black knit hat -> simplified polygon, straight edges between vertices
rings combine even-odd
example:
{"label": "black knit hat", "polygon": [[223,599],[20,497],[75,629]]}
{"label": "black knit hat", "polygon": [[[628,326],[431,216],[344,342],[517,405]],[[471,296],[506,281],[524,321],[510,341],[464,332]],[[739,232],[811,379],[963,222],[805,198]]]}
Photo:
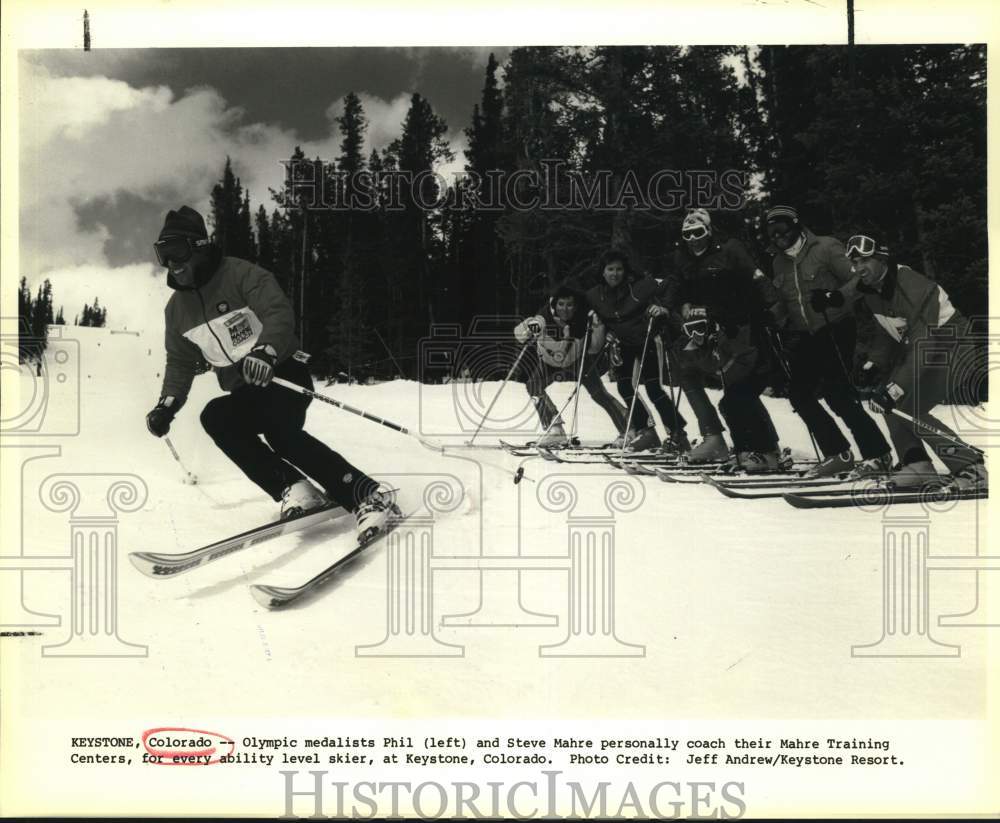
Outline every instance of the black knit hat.
{"label": "black knit hat", "polygon": [[168,212],[163,228],[160,233],[159,239],[170,237],[190,237],[196,239],[207,239],[208,235],[203,217],[195,210],[183,204],[177,211],[172,210]]}

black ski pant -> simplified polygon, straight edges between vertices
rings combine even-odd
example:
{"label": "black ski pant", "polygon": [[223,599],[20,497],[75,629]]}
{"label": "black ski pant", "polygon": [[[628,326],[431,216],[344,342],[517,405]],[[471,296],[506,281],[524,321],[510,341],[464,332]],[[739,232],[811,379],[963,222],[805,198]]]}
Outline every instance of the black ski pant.
{"label": "black ski pant", "polygon": [[857,335],[856,322],[852,316],[823,327],[815,332],[791,332],[784,335],[784,346],[790,378],[789,397],[794,411],[799,415],[814,438],[819,449],[826,458],[850,450],[850,446],[836,422],[820,403],[821,398],[826,401],[832,411],[843,420],[857,443],[862,459],[871,459],[890,453],[889,445],[875,421],[866,411],[849,379],[847,370],[852,369]]}
{"label": "black ski pant", "polygon": [[719,408],[730,430],[735,452],[772,452],[778,450],[778,436],[770,416],[760,398],[764,385],[759,379],[753,377],[746,380],[725,386]]}
{"label": "black ski pant", "polygon": [[[545,389],[554,382],[571,381],[575,383],[579,375],[579,363],[575,368],[561,369],[551,367],[541,361],[536,352],[532,352],[524,358],[517,377],[524,385],[535,406],[542,424],[547,429],[559,412]],[[625,431],[627,409],[609,393],[601,378],[607,370],[606,358],[602,355],[587,355],[583,365],[582,385],[593,401],[607,413],[620,435]]]}
{"label": "black ski pant", "polygon": [[679,385],[692,409],[698,422],[700,435],[704,438],[722,433],[724,428],[717,412],[706,392],[704,372],[692,364],[675,345],[667,348],[666,355],[669,359],[666,363],[669,383],[675,386]]}
{"label": "black ski pant", "polygon": [[[639,430],[653,425],[645,406],[636,395],[637,384],[644,386],[649,397],[656,409],[666,430],[671,433],[682,433],[686,426],[686,420],[666,393],[660,381],[660,349],[651,339],[647,346],[645,358],[643,360],[641,344],[636,346],[620,344],[621,366],[616,366],[617,388],[624,402],[633,408],[630,426],[632,430]],[[634,375],[638,370],[637,364],[642,361],[641,373]]]}
{"label": "black ski pant", "polygon": [[[897,408],[910,416],[927,423],[950,437],[933,434],[926,429],[891,412],[884,417],[900,463],[907,464],[928,459],[926,445],[937,455],[951,472],[956,472],[973,463],[982,462],[982,455],[970,446],[966,445],[957,434],[939,419],[929,413],[934,407],[946,401],[955,376],[956,363],[963,363],[956,355],[957,342],[945,338],[938,340],[925,340],[921,351],[912,359],[916,370],[911,381],[912,388],[899,401]],[[965,323],[959,329],[959,335],[965,334]],[[900,359],[904,354],[901,345],[898,352]]]}
{"label": "black ski pant", "polygon": [[[272,383],[265,387],[242,386],[228,394],[209,401],[200,416],[203,427],[219,448],[256,484],[276,501],[281,500],[283,489],[307,475],[321,487],[332,501],[351,511],[377,487],[377,483],[323,443],[303,430],[306,414],[311,398]],[[275,375],[311,390],[313,386],[306,364],[290,359],[276,367]]]}

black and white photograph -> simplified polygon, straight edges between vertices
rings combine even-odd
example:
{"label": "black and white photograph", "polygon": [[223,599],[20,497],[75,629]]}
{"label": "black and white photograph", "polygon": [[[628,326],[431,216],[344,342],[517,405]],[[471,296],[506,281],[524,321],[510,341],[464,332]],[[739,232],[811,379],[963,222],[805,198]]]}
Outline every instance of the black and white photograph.
{"label": "black and white photograph", "polygon": [[989,387],[1000,353],[989,297],[988,50],[997,26],[987,4],[811,0],[627,3],[608,8],[590,4],[265,4],[5,5],[3,12],[2,364],[0,618],[0,816],[649,819],[996,816],[1000,807],[997,693],[1000,557],[990,535],[989,478],[1000,429]]}

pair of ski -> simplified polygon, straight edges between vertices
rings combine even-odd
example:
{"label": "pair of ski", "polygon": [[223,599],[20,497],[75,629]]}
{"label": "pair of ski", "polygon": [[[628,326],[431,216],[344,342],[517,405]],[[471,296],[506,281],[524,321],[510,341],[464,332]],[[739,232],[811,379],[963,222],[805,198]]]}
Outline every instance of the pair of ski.
{"label": "pair of ski", "polygon": [[704,474],[703,481],[727,497],[748,500],[780,498],[794,507],[802,509],[825,508],[876,507],[909,503],[942,503],[960,500],[981,499],[988,497],[985,489],[961,490],[945,483],[933,485],[920,489],[897,489],[885,484],[884,478],[855,479],[846,477],[839,478],[806,479],[788,481],[779,479],[742,483]]}
{"label": "pair of ski", "polygon": [[[129,553],[129,559],[140,572],[156,579],[178,575],[208,564],[234,553],[290,533],[303,530],[347,516],[348,512],[341,507],[331,504],[314,510],[260,526],[185,553],[172,554],[145,552]],[[389,534],[405,517],[391,520],[388,529],[360,537],[354,548],[301,585],[293,587],[284,587],[261,584],[250,585],[251,594],[259,604],[271,609],[286,606],[313,593],[365,550]]]}
{"label": "pair of ski", "polygon": [[729,498],[747,500],[772,499],[780,498],[793,507],[801,509],[867,507],[878,507],[911,503],[945,503],[954,501],[987,498],[987,490],[960,490],[946,484],[933,485],[920,489],[893,489],[875,477],[863,480],[846,477],[820,478],[808,478],[802,475],[771,476],[745,475],[736,477],[705,473],[696,478],[679,478],[665,470],[657,470],[657,476],[666,482],[698,482],[707,484]]}

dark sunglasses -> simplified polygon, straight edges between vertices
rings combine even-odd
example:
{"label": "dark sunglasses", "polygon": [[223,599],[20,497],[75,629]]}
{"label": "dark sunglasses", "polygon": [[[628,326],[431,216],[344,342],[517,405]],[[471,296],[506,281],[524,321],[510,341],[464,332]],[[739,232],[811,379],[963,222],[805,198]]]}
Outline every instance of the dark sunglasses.
{"label": "dark sunglasses", "polygon": [[161,266],[168,267],[170,263],[183,264],[192,258],[195,248],[209,245],[210,240],[206,239],[194,240],[188,237],[169,237],[156,241],[153,245],[157,260]]}

